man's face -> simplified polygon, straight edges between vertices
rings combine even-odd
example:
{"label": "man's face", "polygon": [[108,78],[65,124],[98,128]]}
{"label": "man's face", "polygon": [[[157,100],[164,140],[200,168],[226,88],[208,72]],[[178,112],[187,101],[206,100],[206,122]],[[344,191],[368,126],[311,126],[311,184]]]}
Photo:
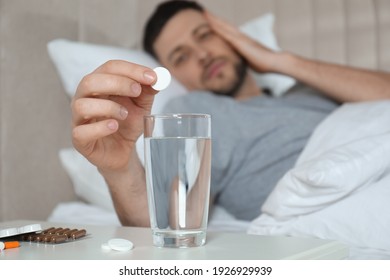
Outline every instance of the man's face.
{"label": "man's face", "polygon": [[241,84],[246,74],[246,65],[242,59],[221,37],[214,33],[203,14],[197,11],[188,9],[181,11],[168,21],[155,42],[154,48],[161,63],[168,68],[175,77],[189,90],[208,90],[220,94],[233,96]]}

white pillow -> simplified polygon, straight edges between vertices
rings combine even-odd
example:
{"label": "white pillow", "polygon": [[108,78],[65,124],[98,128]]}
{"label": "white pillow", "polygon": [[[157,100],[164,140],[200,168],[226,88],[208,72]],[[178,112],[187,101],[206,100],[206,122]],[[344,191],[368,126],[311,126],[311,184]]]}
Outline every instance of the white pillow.
{"label": "white pillow", "polygon": [[[73,96],[81,79],[100,65],[109,60],[116,59],[125,60],[144,65],[153,68],[159,65],[159,63],[142,50],[120,48],[111,46],[91,44],[61,39],[57,39],[48,43],[47,47],[50,57],[55,65],[67,94],[71,97]],[[65,149],[60,152],[60,157],[63,165],[73,181],[76,194],[91,203],[112,210],[112,202],[105,181],[95,167],[81,156],[78,152],[73,149]],[[273,50],[279,50],[273,30],[274,18],[274,14],[265,14],[241,26],[242,31]],[[256,74],[256,79],[261,86],[271,89],[275,96],[280,96],[295,84],[295,80],[289,77],[275,74],[270,74],[260,75]],[[152,113],[159,113],[167,102],[174,97],[186,94],[188,90],[175,79],[172,79],[170,86],[165,90],[156,95],[155,101],[152,109]],[[137,143],[137,151],[142,164],[144,160],[143,151],[143,139],[141,136]]]}
{"label": "white pillow", "polygon": [[297,162],[295,167],[288,171],[278,183],[262,207],[262,211],[279,219],[287,219],[293,216],[304,215],[321,209],[338,201],[349,194],[378,180],[382,176],[390,171],[390,161],[386,155],[390,154],[390,101],[377,101],[346,104],[342,105],[323,121],[316,129],[306,145]]}
{"label": "white pillow", "polygon": [[100,207],[101,208],[114,212],[113,204],[108,187],[104,179],[98,171],[96,167],[89,162],[86,158],[79,153],[74,148],[60,149],[59,155],[62,165],[71,179],[76,195],[89,203]]}
{"label": "white pillow", "polygon": [[277,219],[288,219],[294,216],[305,215],[322,209],[339,201],[353,192],[364,188],[379,180],[382,176],[390,171],[390,161],[385,155],[390,154],[390,133],[385,134],[375,135],[371,137],[364,137],[355,141],[347,143],[327,151],[318,157],[300,164],[288,172],[278,183],[263,205],[262,212],[271,215]]}
{"label": "white pillow", "polygon": [[337,109],[319,125],[308,142],[295,167],[281,179],[263,206],[263,213],[251,223],[247,233],[265,235],[287,235],[303,237],[313,237],[331,240],[336,240],[355,247],[366,247],[384,250],[390,250],[390,213],[389,209],[390,187],[390,101],[369,102],[346,104]]}

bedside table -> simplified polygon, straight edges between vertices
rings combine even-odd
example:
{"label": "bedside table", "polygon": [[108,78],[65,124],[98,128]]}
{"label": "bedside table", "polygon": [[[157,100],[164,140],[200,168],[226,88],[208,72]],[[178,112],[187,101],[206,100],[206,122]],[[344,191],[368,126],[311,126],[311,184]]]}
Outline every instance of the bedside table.
{"label": "bedside table", "polygon": [[[41,224],[43,230],[52,227],[87,229],[87,235],[81,239],[57,244],[29,242],[22,242],[19,248],[8,249],[0,252],[0,259],[7,260],[97,260],[101,259],[132,260],[268,260],[291,259],[345,259],[348,255],[348,247],[338,242],[318,239],[275,236],[267,236],[251,235],[240,233],[208,232],[206,244],[201,247],[183,249],[163,248],[157,248],[152,245],[152,234],[150,228],[103,226],[81,225],[74,225],[58,223],[52,223],[41,221],[13,221],[0,223],[0,229],[22,226],[32,224]],[[133,242],[134,248],[128,252],[108,251],[102,250],[101,245],[113,238],[124,238]]]}

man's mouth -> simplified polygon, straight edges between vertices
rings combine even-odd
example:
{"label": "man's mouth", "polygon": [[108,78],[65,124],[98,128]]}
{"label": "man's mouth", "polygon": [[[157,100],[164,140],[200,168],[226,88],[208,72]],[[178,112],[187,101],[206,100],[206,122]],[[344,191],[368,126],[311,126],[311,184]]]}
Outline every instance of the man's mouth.
{"label": "man's mouth", "polygon": [[225,60],[221,59],[214,59],[216,60],[212,60],[207,66],[206,64],[204,75],[204,80],[208,80],[213,78],[217,76],[222,70],[226,63]]}

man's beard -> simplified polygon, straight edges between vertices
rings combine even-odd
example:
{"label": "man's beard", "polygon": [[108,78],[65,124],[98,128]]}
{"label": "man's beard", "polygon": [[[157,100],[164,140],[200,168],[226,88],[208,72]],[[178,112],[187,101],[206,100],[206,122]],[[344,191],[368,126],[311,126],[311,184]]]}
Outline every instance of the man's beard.
{"label": "man's beard", "polygon": [[241,57],[240,61],[236,64],[234,68],[235,72],[235,79],[231,81],[231,82],[225,89],[213,90],[211,91],[214,93],[218,95],[228,96],[231,97],[235,97],[238,93],[245,80],[247,73],[248,66],[246,61]]}

